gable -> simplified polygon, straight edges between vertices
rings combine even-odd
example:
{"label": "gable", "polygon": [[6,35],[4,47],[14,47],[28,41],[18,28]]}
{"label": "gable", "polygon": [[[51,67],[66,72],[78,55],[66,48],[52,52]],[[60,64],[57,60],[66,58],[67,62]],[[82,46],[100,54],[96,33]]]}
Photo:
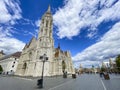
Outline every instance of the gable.
{"label": "gable", "polygon": [[24,47],[27,48],[25,47],[29,48],[37,46],[36,45],[37,40],[36,39],[34,36],[30,41],[28,45],[27,43],[27,46]]}

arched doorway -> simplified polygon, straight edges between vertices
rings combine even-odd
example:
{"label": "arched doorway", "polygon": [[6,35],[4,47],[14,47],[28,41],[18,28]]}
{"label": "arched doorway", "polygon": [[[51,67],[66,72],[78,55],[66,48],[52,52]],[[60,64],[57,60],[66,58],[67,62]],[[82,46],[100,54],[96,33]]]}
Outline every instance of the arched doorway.
{"label": "arched doorway", "polygon": [[3,70],[2,66],[0,64],[0,74],[2,74]]}
{"label": "arched doorway", "polygon": [[62,69],[63,73],[65,73],[66,65],[66,63],[63,59],[62,62]]}
{"label": "arched doorway", "polygon": [[26,61],[23,65],[23,66],[22,70],[23,68],[22,72],[23,70],[23,74],[24,76],[27,68],[27,65]]}

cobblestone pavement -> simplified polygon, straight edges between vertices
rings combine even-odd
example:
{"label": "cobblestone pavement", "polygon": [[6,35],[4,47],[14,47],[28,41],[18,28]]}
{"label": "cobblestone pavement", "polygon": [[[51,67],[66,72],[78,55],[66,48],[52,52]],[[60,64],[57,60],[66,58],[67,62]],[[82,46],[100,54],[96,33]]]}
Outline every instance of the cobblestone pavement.
{"label": "cobblestone pavement", "polygon": [[[43,90],[120,90],[120,75],[113,75],[115,74],[110,75],[110,80],[104,80],[104,78],[100,78],[98,74],[82,74],[84,75],[77,76],[77,78],[76,79],[72,79],[70,75],[68,78],[65,79],[61,77],[63,76],[55,77],[44,77],[44,85],[43,89],[40,89]],[[37,80],[40,78],[33,78],[29,77],[25,78],[26,77],[9,76],[0,76],[0,90],[40,90],[38,87],[37,86]]]}

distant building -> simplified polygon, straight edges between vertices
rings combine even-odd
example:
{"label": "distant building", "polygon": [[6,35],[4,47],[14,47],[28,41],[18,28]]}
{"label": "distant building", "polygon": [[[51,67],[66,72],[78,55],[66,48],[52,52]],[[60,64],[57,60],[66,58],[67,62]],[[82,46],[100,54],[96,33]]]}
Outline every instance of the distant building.
{"label": "distant building", "polygon": [[38,34],[38,38],[33,37],[29,43],[25,45],[24,49],[22,51],[16,73],[16,75],[25,76],[35,76],[33,77],[41,76],[42,72],[42,68],[43,64],[42,59],[41,61],[40,56],[44,56],[42,55],[46,54],[48,58],[48,60],[46,63],[45,61],[44,76],[48,76],[61,75],[63,74],[62,65],[63,60],[65,63],[65,70],[68,74],[72,74],[74,71],[74,69],[70,52],[69,51],[65,51],[61,50],[60,46],[59,44],[57,48],[54,48],[53,30],[53,19],[51,11],[49,6],[48,10],[46,11],[41,20],[40,29]]}
{"label": "distant building", "polygon": [[5,54],[2,49],[0,52],[0,58],[1,58],[6,55]]}
{"label": "distant building", "polygon": [[18,63],[19,58],[21,54],[21,52],[17,52],[9,55],[2,56],[0,59],[0,65],[2,66],[3,70],[3,74],[14,74],[16,70]]}
{"label": "distant building", "polygon": [[83,69],[82,64],[80,64],[79,71],[80,75],[81,74],[83,73]]}
{"label": "distant building", "polygon": [[102,66],[100,66],[106,70],[104,71],[111,72],[117,72],[117,69],[115,60],[109,59],[109,61],[106,61],[102,62]]}
{"label": "distant building", "polygon": [[110,58],[109,63],[109,65],[111,69],[116,68],[116,64],[115,59],[113,62]]}
{"label": "distant building", "polygon": [[102,62],[102,67],[105,68],[112,68],[110,69],[116,68],[116,64],[115,60],[108,59],[110,60],[108,61],[106,61]]}
{"label": "distant building", "polygon": [[102,64],[103,65],[100,67],[105,68],[109,67],[109,61],[103,61]]}

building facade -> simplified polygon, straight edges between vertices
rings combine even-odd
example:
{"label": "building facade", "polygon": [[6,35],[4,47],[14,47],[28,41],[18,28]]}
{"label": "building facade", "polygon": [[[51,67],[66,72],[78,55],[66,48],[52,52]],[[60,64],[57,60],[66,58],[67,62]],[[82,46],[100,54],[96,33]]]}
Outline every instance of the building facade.
{"label": "building facade", "polygon": [[65,61],[66,67],[65,66],[65,71],[70,74],[72,74],[74,72],[74,68],[72,62],[71,56],[69,51],[62,51],[59,44],[57,48],[54,48],[53,30],[53,26],[52,21],[53,23],[53,18],[51,12],[50,7],[49,5],[48,9],[42,17],[40,27],[40,29],[38,33],[38,38],[33,37],[29,43],[24,46],[19,62],[16,73],[16,75],[27,76],[35,76],[33,77],[41,76],[42,72],[42,67],[43,63],[41,59],[40,61],[40,56],[46,54],[48,58],[48,60],[49,61],[45,62],[44,69],[44,76],[50,76],[59,75],[63,74],[62,65],[62,61]]}
{"label": "building facade", "polygon": [[2,49],[0,52],[0,58],[4,57],[5,56],[5,52],[4,54]]}
{"label": "building facade", "polygon": [[116,68],[116,64],[115,60],[109,59],[109,61],[106,61],[102,62],[102,66],[100,67],[107,68],[112,68],[110,69]]}
{"label": "building facade", "polygon": [[101,67],[105,69],[105,71],[114,73],[117,72],[118,72],[118,71],[115,60],[113,59],[109,59],[109,61],[106,61],[102,62],[102,66]]}
{"label": "building facade", "polygon": [[0,65],[2,66],[3,70],[3,72],[1,73],[6,74],[14,74],[16,71],[16,67],[17,69],[18,62],[21,52],[17,52],[9,55],[6,55],[0,58]]}

